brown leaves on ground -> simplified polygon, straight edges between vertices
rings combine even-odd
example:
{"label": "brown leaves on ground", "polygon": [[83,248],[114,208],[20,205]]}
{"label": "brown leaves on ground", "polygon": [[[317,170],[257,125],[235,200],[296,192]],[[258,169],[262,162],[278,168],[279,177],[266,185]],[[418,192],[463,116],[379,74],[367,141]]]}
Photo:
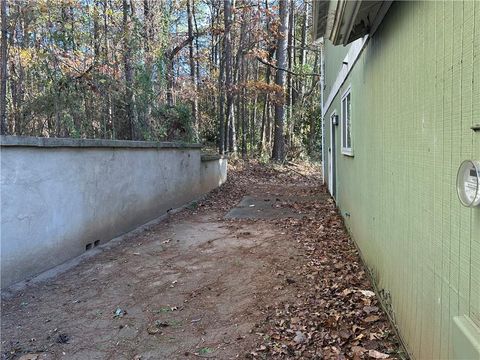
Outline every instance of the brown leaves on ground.
{"label": "brown leaves on ground", "polygon": [[[398,345],[394,333],[375,296],[357,252],[350,240],[344,227],[341,217],[336,213],[333,202],[322,204],[313,204],[317,209],[317,216],[310,218],[282,220],[278,225],[285,227],[305,250],[304,265],[296,271],[297,285],[296,302],[281,304],[266,318],[264,338],[264,352],[277,357],[286,358],[338,359],[397,358]],[[305,336],[305,341],[296,341],[299,331]],[[251,357],[261,357],[260,351],[254,351]]]}
{"label": "brown leaves on ground", "polygon": [[262,164],[256,161],[229,160],[228,173],[228,181],[220,187],[210,192],[198,205],[203,210],[228,211],[233,207],[258,184],[267,185],[271,185],[272,190],[278,185],[300,184],[311,185],[319,185],[321,180],[317,167],[311,164],[307,164],[282,166],[273,164]]}
{"label": "brown leaves on ground", "polygon": [[[265,321],[258,325],[259,342],[257,348],[247,354],[249,358],[322,359],[394,359],[402,356],[396,335],[381,308],[357,251],[348,234],[332,200],[293,204],[299,212],[313,214],[299,219],[285,219],[275,220],[276,225],[284,230],[292,239],[292,245],[301,247],[304,256],[292,274],[280,271],[276,274],[282,281],[271,291],[280,291],[287,287],[292,287],[292,301],[281,301],[276,306],[265,309]],[[200,204],[205,207],[214,206],[226,211],[235,204],[257,184],[305,184],[303,196],[327,191],[321,185],[321,177],[316,168],[312,166],[291,164],[285,167],[271,165],[265,166],[255,163],[238,162],[229,168],[229,180],[220,190],[222,194],[212,194]]]}
{"label": "brown leaves on ground", "polygon": [[[258,344],[256,348],[247,352],[247,357],[255,359],[277,358],[284,359],[390,359],[406,357],[402,352],[396,336],[379,303],[357,251],[346,230],[333,200],[319,201],[279,205],[292,207],[300,213],[309,214],[300,219],[286,219],[272,220],[292,241],[292,246],[299,247],[304,255],[297,263],[293,270],[279,269],[272,275],[279,279],[278,284],[271,288],[272,292],[290,292],[289,301],[281,301],[264,309],[265,320],[257,325]],[[206,210],[227,211],[241,200],[244,195],[251,194],[258,188],[273,194],[278,186],[298,185],[293,190],[297,196],[313,195],[326,192],[325,186],[321,186],[321,177],[315,165],[289,163],[285,166],[237,161],[229,164],[229,180],[220,188],[209,194],[198,206]]]}

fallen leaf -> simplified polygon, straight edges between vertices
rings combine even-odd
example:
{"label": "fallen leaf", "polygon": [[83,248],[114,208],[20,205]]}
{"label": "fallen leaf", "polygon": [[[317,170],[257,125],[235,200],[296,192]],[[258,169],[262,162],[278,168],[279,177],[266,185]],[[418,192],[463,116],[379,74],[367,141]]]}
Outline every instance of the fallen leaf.
{"label": "fallen leaf", "polygon": [[379,310],[379,308],[375,306],[365,306],[363,309],[363,311],[367,313],[368,314],[369,314],[373,312],[378,312]]}
{"label": "fallen leaf", "polygon": [[158,327],[154,325],[151,325],[147,327],[147,333],[151,335],[155,335],[156,334],[161,333],[161,331]]}
{"label": "fallen leaf", "polygon": [[30,353],[28,354],[23,355],[17,360],[37,360],[39,356],[39,354]]}
{"label": "fallen leaf", "polygon": [[294,338],[294,342],[298,344],[301,344],[305,342],[306,341],[306,337],[305,336],[301,331],[297,331],[296,334],[296,336]]}
{"label": "fallen leaf", "polygon": [[357,356],[362,355],[368,350],[360,346],[352,346],[352,349],[351,347],[354,357],[355,355]]}
{"label": "fallen leaf", "polygon": [[373,358],[378,359],[385,359],[389,358],[389,355],[387,354],[385,354],[375,350],[369,350],[368,355]]}
{"label": "fallen leaf", "polygon": [[381,317],[374,315],[372,315],[364,319],[365,322],[375,322],[379,320],[380,318]]}
{"label": "fallen leaf", "polygon": [[358,335],[355,339],[356,340],[360,340],[364,338],[366,336],[362,333]]}
{"label": "fallen leaf", "polygon": [[292,323],[290,324],[296,324],[300,322],[300,318],[296,317],[292,317],[294,318],[291,318],[290,322]]}
{"label": "fallen leaf", "polygon": [[367,297],[371,297],[375,296],[375,293],[369,290],[359,290],[359,292],[363,294],[363,295]]}

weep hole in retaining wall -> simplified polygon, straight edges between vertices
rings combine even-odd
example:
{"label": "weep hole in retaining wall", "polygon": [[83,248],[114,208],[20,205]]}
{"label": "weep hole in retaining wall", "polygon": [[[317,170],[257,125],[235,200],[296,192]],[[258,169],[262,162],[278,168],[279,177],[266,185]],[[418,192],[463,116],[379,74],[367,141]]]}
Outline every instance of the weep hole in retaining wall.
{"label": "weep hole in retaining wall", "polygon": [[226,181],[227,160],[220,157],[214,158],[202,157],[200,144],[188,144],[130,141],[43,138],[2,136],[1,141],[1,277],[3,288],[55,266],[115,237],[133,229],[163,214],[169,209],[178,207],[195,199]]}

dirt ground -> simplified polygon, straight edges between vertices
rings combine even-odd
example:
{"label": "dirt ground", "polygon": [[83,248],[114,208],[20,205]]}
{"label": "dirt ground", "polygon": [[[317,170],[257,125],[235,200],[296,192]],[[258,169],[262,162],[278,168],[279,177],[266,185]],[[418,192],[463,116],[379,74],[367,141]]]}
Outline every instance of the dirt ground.
{"label": "dirt ground", "polygon": [[[315,167],[292,165],[288,167],[263,166],[256,163],[238,163],[230,169],[228,182],[201,201],[138,234],[129,236],[113,246],[104,246],[102,251],[69,270],[15,292],[2,294],[1,335],[2,359],[173,359],[204,358],[226,359],[245,358],[399,358],[403,356],[394,333],[380,307],[354,247],[351,243],[332,202],[328,197]],[[265,218],[223,218],[247,195],[260,201],[272,202],[271,206],[246,205],[246,209],[260,214],[267,209],[274,215]]]}

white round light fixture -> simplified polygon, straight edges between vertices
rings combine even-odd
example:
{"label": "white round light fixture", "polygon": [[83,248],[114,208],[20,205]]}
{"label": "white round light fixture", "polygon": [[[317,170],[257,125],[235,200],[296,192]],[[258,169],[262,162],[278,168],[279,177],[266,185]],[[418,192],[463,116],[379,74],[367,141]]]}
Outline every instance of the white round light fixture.
{"label": "white round light fixture", "polygon": [[458,169],[457,178],[457,193],[460,201],[464,206],[469,207],[474,207],[480,205],[480,161],[472,160],[464,160]]}

